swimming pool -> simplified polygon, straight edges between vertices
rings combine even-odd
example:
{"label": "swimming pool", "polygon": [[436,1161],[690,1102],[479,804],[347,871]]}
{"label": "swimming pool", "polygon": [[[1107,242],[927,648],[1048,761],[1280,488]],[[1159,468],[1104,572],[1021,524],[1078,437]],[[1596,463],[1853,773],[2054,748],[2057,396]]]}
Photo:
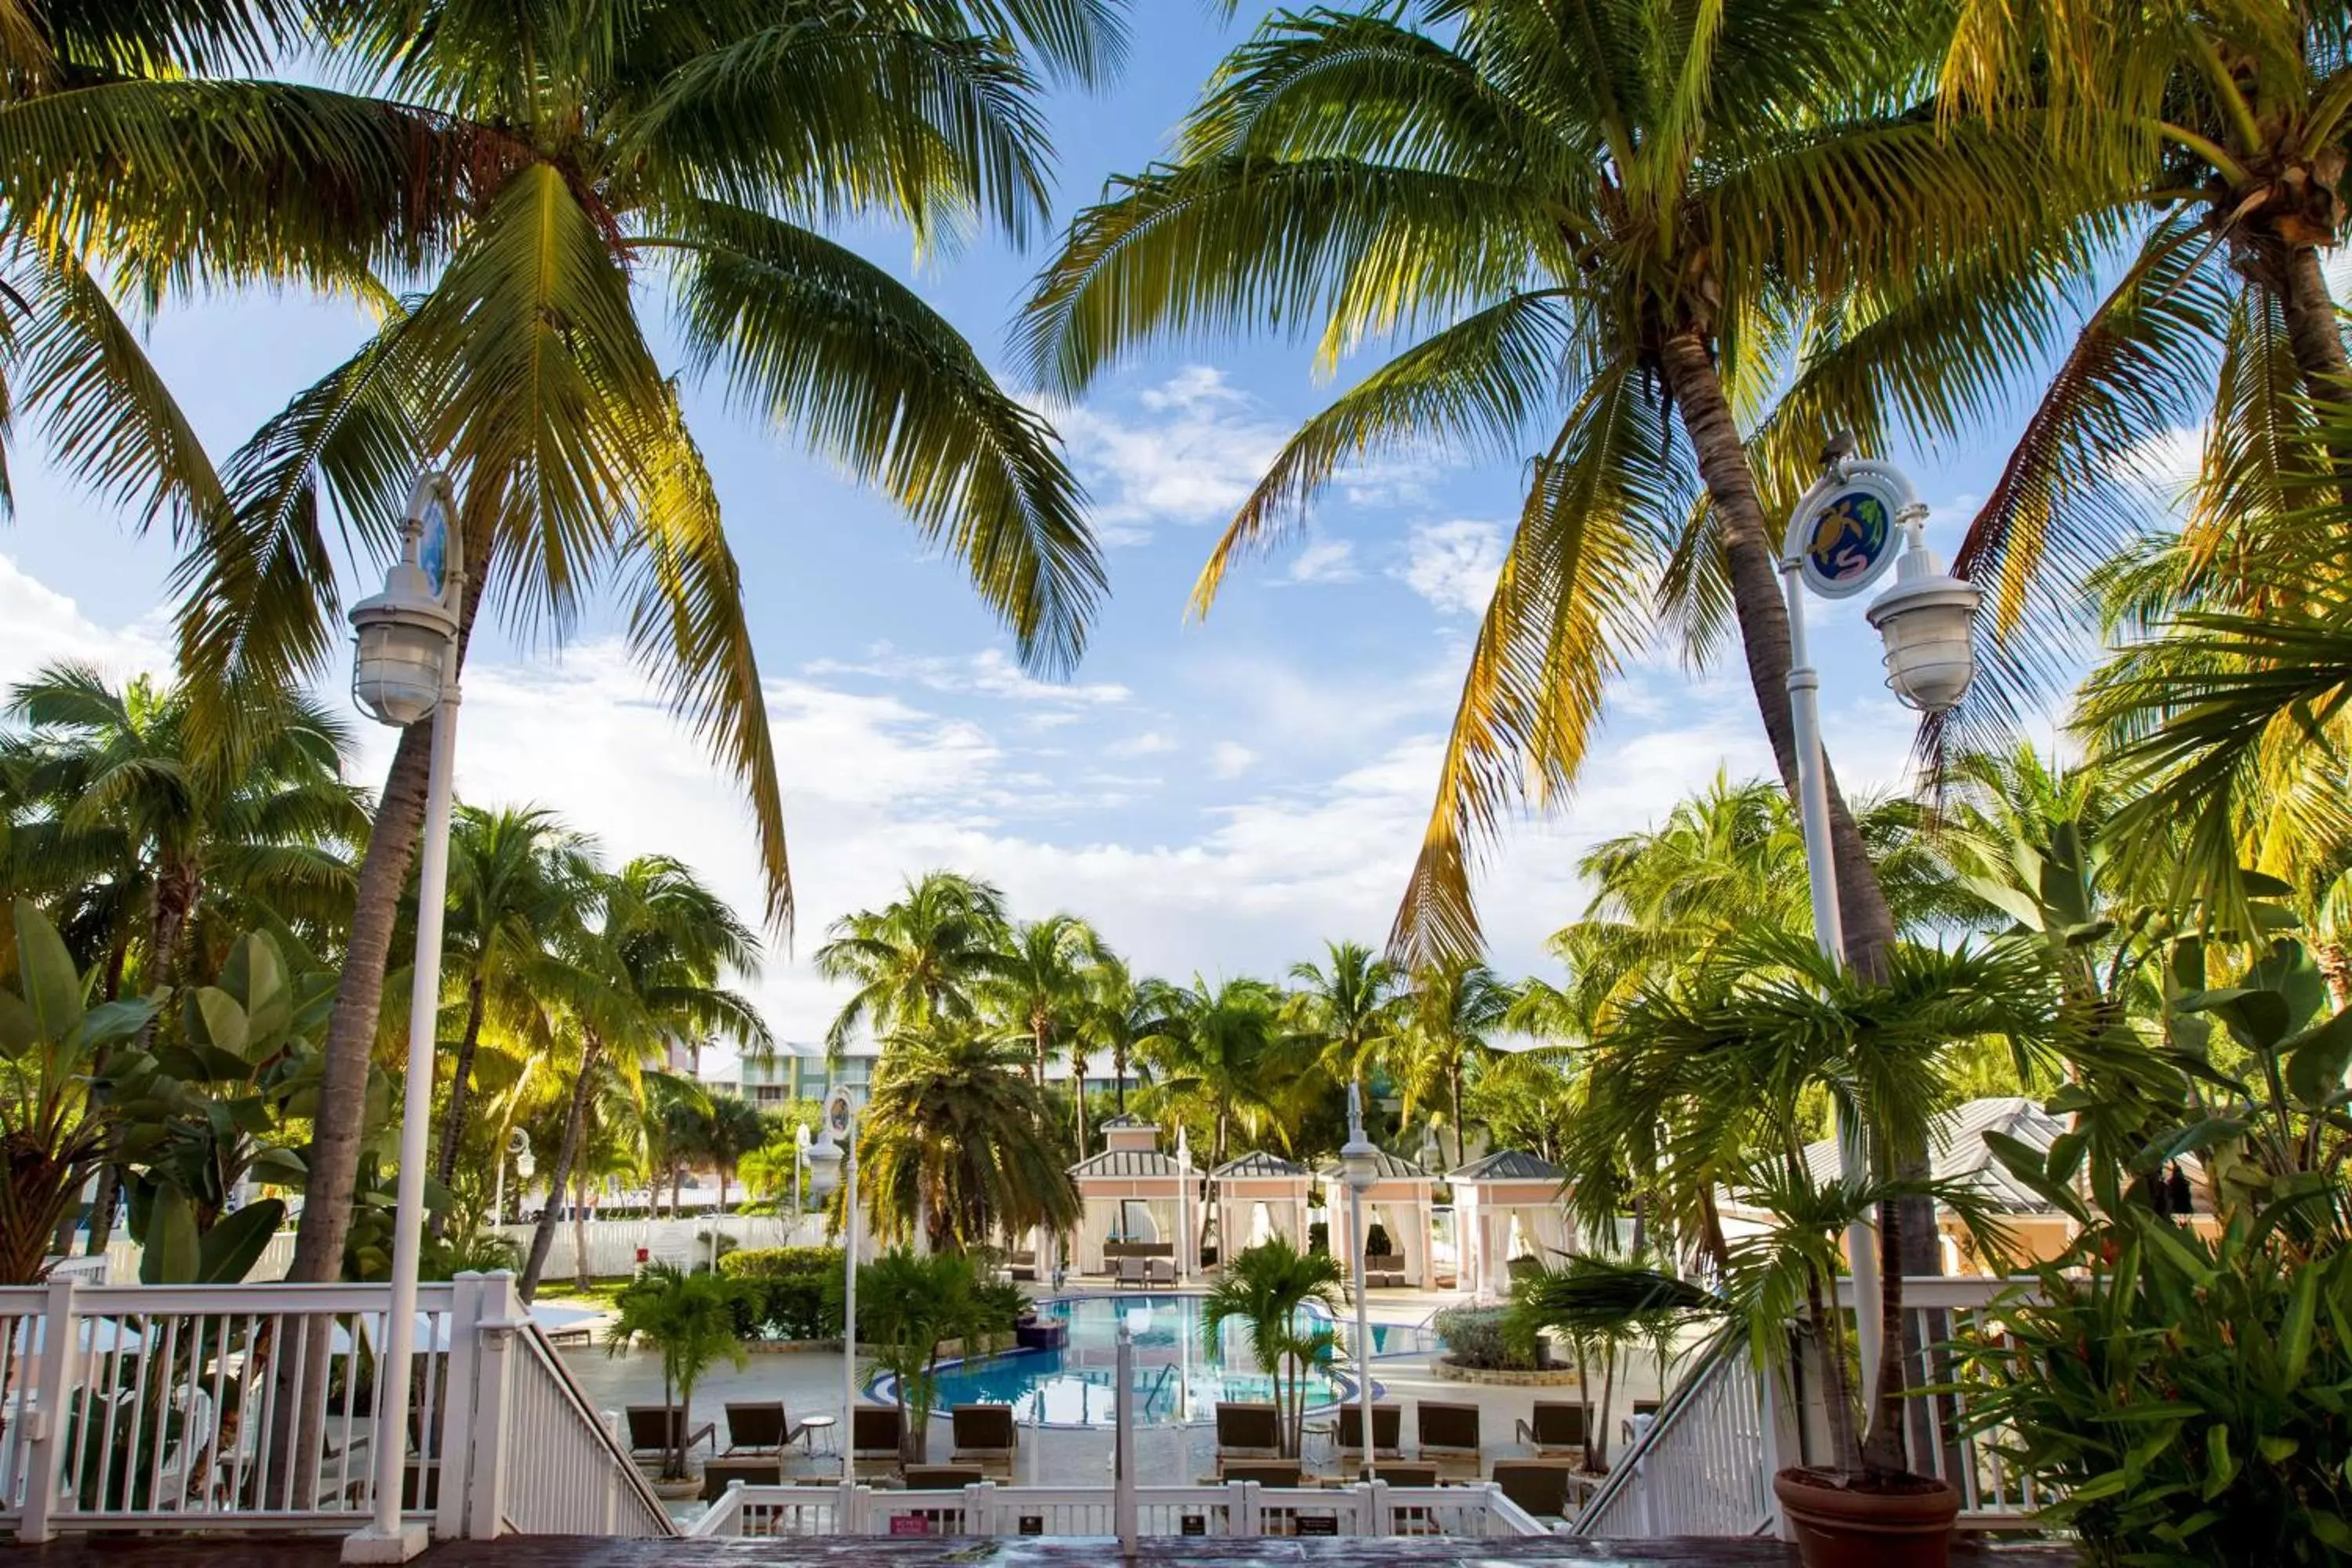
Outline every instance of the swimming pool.
{"label": "swimming pool", "polygon": [[[1066,1350],[1017,1352],[942,1367],[933,1405],[941,1411],[960,1403],[1011,1404],[1020,1422],[1061,1426],[1108,1426],[1114,1421],[1116,1333],[1122,1317],[1133,1333],[1137,1423],[1143,1426],[1212,1420],[1217,1401],[1270,1400],[1272,1381],[1254,1365],[1241,1327],[1230,1324],[1223,1342],[1231,1366],[1209,1353],[1197,1296],[1134,1295],[1046,1300],[1037,1304],[1040,1318],[1059,1318],[1070,1326]],[[1347,1376],[1320,1370],[1309,1373],[1307,1407],[1328,1406],[1353,1394],[1354,1383]],[[1412,1330],[1380,1324],[1374,1328],[1375,1353],[1402,1353]]]}

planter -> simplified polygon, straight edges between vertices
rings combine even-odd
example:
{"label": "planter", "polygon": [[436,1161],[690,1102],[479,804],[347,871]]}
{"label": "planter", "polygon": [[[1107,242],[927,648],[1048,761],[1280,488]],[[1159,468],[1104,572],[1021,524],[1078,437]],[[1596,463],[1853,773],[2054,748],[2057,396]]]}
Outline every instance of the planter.
{"label": "planter", "polygon": [[702,1482],[698,1477],[689,1477],[675,1479],[664,1479],[649,1474],[647,1482],[656,1497],[667,1502],[693,1500],[701,1497]]}
{"label": "planter", "polygon": [[1437,1356],[1430,1361],[1431,1374],[1438,1379],[1466,1384],[1496,1386],[1552,1388],[1577,1385],[1581,1380],[1573,1366],[1528,1369],[1476,1368],[1462,1365],[1447,1356]]}
{"label": "planter", "polygon": [[1929,1478],[1909,1477],[1898,1489],[1862,1490],[1849,1487],[1842,1475],[1816,1469],[1791,1468],[1774,1476],[1774,1490],[1796,1538],[1805,1568],[1947,1568],[1960,1499],[1955,1488]]}

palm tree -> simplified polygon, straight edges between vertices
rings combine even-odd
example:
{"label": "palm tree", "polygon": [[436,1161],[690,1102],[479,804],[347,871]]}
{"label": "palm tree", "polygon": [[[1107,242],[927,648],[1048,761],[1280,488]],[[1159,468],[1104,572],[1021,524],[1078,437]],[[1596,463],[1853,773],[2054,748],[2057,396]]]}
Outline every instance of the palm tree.
{"label": "palm tree", "polygon": [[[381,302],[383,325],[351,358],[271,419],[225,468],[228,504],[195,517],[181,625],[184,664],[216,725],[251,688],[318,672],[333,649],[338,596],[320,492],[375,555],[390,551],[407,476],[427,460],[465,475],[462,645],[491,583],[508,618],[563,633],[597,581],[624,586],[633,649],[677,712],[741,783],[752,805],[772,925],[792,910],[782,811],[760,680],[714,486],[634,303],[640,283],[665,291],[687,363],[898,500],[924,538],[954,552],[1033,667],[1059,671],[1076,659],[1103,576],[1075,482],[1047,426],[992,378],[979,355],[908,286],[799,221],[817,215],[903,219],[926,249],[982,218],[1021,238],[1046,201],[1037,70],[1089,78],[1118,54],[1119,28],[1098,0],[949,0],[887,10],[668,0],[548,15],[463,0],[428,10],[330,5],[326,71],[341,83],[178,79],[134,95],[60,89],[0,114],[0,170],[12,204],[104,258],[131,258],[142,279],[316,277]],[[421,822],[430,735],[414,725],[394,751],[360,887],[327,1053],[295,1279],[331,1278],[350,1204],[363,1087],[394,916]],[[418,279],[421,291],[395,306],[373,273]]]}
{"label": "palm tree", "polygon": [[1402,973],[1394,964],[1354,942],[1326,942],[1328,972],[1309,960],[1293,965],[1289,976],[1300,987],[1291,994],[1306,1029],[1323,1042],[1325,1069],[1333,1077],[1365,1084],[1369,1068],[1392,1042],[1402,1023]]}
{"label": "palm tree", "polygon": [[933,1250],[992,1246],[1003,1234],[1019,1234],[1040,1225],[1065,1231],[1079,1220],[1081,1206],[1050,1125],[1044,1092],[1026,1073],[1024,1041],[971,1023],[946,1021],[893,1035],[875,1071],[869,1101],[860,1119],[858,1153],[874,1234],[888,1240],[921,1226]]}
{"label": "palm tree", "polygon": [[[1705,791],[1673,805],[1662,824],[1601,842],[1580,859],[1579,874],[1594,890],[1581,918],[1554,934],[1549,945],[1570,970],[1569,1000],[1588,1030],[1646,985],[1672,983],[1714,946],[1733,934],[1761,929],[1810,933],[1812,922],[1804,842],[1799,817],[1783,792],[1762,780],[1734,784],[1720,771]],[[1898,931],[1913,936],[1929,928],[1964,925],[1979,913],[1954,889],[1945,866],[1931,847],[1921,806],[1907,799],[1860,801],[1857,825],[1888,896]]]}
{"label": "palm tree", "polygon": [[[2011,409],[2016,382],[2042,381],[2019,440],[1955,554],[1955,570],[1993,591],[1981,671],[1958,710],[1928,722],[1930,755],[2002,746],[2014,722],[2073,679],[2073,661],[2051,654],[2081,634],[2086,584],[2146,528],[2143,467],[2117,456],[2182,427],[2203,430],[2201,461],[2187,498],[2190,555],[2226,590],[2231,560],[2260,552],[2298,479],[2331,477],[2347,449],[2339,429],[2352,405],[2342,326],[2320,260],[2340,237],[2339,174],[2352,141],[2352,28],[2339,8],[2259,0],[2119,0],[2087,28],[2058,0],[1965,0],[1942,70],[1948,110],[2039,131],[2052,147],[2094,176],[2044,267],[1962,269],[1874,328],[1843,366],[1821,366],[1825,380],[1867,377],[1889,388],[1934,385],[1953,407]],[[1989,342],[2011,345],[1998,353],[1968,351]]]}
{"label": "palm tree", "polygon": [[1473,1070],[1496,1054],[1492,1037],[1503,1030],[1517,997],[1514,989],[1484,963],[1446,962],[1417,969],[1411,978],[1409,1023],[1393,1047],[1399,1058],[1405,1114],[1443,1093],[1454,1132],[1455,1166],[1463,1163],[1466,1081]]}
{"label": "palm tree", "polygon": [[729,1185],[742,1160],[766,1145],[771,1129],[770,1120],[751,1102],[730,1095],[719,1095],[710,1100],[702,1152],[711,1161],[719,1181],[719,1212],[725,1213]]}
{"label": "palm tree", "polygon": [[1146,983],[1147,1008],[1154,1015],[1150,1033],[1136,1040],[1136,1052],[1152,1074],[1151,1098],[1182,1114],[1199,1115],[1212,1128],[1212,1165],[1226,1162],[1233,1126],[1238,1121],[1255,1131],[1273,1130],[1287,1144],[1292,1129],[1277,1123],[1273,1114],[1276,1094],[1289,1073],[1292,1038],[1284,1028],[1282,994],[1265,982],[1245,977],[1224,980],[1213,986],[1198,975],[1188,988],[1157,981]]}
{"label": "palm tree", "polygon": [[1101,948],[1092,927],[1066,912],[1010,927],[999,959],[977,987],[978,998],[989,1012],[1028,1037],[1034,1048],[1033,1080],[1042,1089],[1056,1047],[1067,1044],[1073,1052],[1076,1151],[1083,1156],[1086,1146],[1085,1106],[1086,1047],[1079,1026],[1088,1006],[1089,973]]}
{"label": "palm tree", "polygon": [[452,826],[448,875],[449,909],[445,942],[445,972],[454,972],[463,988],[464,1013],[434,1173],[446,1184],[453,1176],[469,1104],[472,1070],[485,1022],[495,1004],[502,1015],[529,1022],[536,1007],[528,984],[532,967],[572,933],[569,928],[582,917],[582,884],[594,873],[592,842],[565,827],[551,810],[530,805],[489,810],[459,804]]}
{"label": "palm tree", "polygon": [[[727,905],[675,859],[647,855],[593,882],[597,920],[546,973],[565,985],[567,1022],[581,1041],[562,1139],[548,1178],[551,1194],[561,1195],[581,1158],[590,1103],[604,1068],[627,1076],[682,1038],[720,1038],[749,1049],[772,1049],[772,1037],[754,1006],[721,984],[727,974],[757,975],[761,942]],[[534,1235],[520,1288],[527,1299],[534,1293],[553,1239],[558,1207],[551,1202]]]}
{"label": "palm tree", "polygon": [[[1111,1058],[1117,1115],[1127,1113],[1126,1088],[1138,1041],[1155,1032],[1159,1023],[1150,982],[1138,983],[1126,961],[1105,945],[1097,947],[1094,962],[1086,972],[1087,1003],[1081,1018],[1073,1060],[1087,1061],[1095,1050],[1107,1051]],[[1081,1129],[1078,1155],[1086,1154],[1084,1133]],[[1083,1067],[1076,1069],[1083,1081]]]}
{"label": "palm tree", "polygon": [[259,694],[241,714],[239,734],[227,752],[205,751],[192,732],[189,690],[139,678],[118,689],[90,667],[61,663],[11,689],[4,713],[25,730],[0,742],[15,763],[7,874],[18,889],[65,894],[91,883],[109,882],[134,898],[144,928],[116,930],[107,956],[107,994],[118,990],[132,942],[143,947],[143,976],[149,989],[178,978],[195,925],[212,900],[226,902],[234,923],[246,923],[256,904],[319,927],[332,925],[353,884],[347,851],[368,832],[364,796],[341,777],[352,738],[343,720],[296,691]]}
{"label": "palm tree", "polygon": [[[1227,60],[1185,125],[1173,163],[1116,182],[1108,199],[1079,215],[1029,302],[1023,346],[1042,382],[1074,393],[1156,334],[1252,325],[1318,336],[1325,367],[1368,338],[1435,326],[1438,330],[1368,375],[1293,436],[1234,519],[1195,587],[1194,608],[1205,611],[1233,560],[1288,531],[1342,463],[1407,448],[1464,447],[1519,460],[1531,426],[1543,423],[1520,519],[1473,651],[1431,818],[1391,944],[1413,963],[1477,951],[1470,864],[1515,791],[1546,802],[1566,794],[1584,760],[1607,675],[1662,608],[1708,645],[1731,614],[1782,784],[1794,797],[1797,752],[1786,684],[1790,655],[1767,499],[1734,409],[1761,405],[1789,375],[1792,355],[1916,290],[1957,258],[1994,253],[2040,206],[2019,199],[2022,142],[1982,124],[1915,113],[1934,9],[1796,0],[1692,8],[1675,0],[1632,0],[1601,15],[1536,0],[1426,0],[1368,14],[1279,12]],[[1895,933],[1853,817],[1832,783],[1831,816],[1849,958],[1867,972]],[[1875,412],[1878,393],[1848,386],[1808,403],[1776,450],[1816,451],[1822,434]],[[1786,461],[1765,472],[1777,492],[1797,475]]]}
{"label": "palm tree", "polygon": [[687,1274],[669,1265],[652,1264],[614,1298],[615,1315],[606,1332],[608,1352],[615,1355],[642,1342],[656,1351],[661,1360],[665,1407],[676,1392],[677,1411],[671,1431],[675,1443],[664,1456],[664,1478],[679,1479],[687,1474],[685,1444],[690,1428],[690,1399],[704,1373],[723,1358],[740,1370],[748,1358],[736,1335],[734,1305],[740,1288],[733,1281],[705,1274]]}
{"label": "palm tree", "polygon": [[[1217,1355],[1228,1324],[1239,1324],[1245,1332],[1252,1356],[1270,1377],[1283,1453],[1294,1457],[1300,1452],[1307,1371],[1312,1364],[1328,1360],[1338,1340],[1329,1324],[1340,1309],[1341,1266],[1328,1253],[1301,1253],[1286,1237],[1276,1236],[1242,1250],[1221,1273],[1202,1301],[1202,1317],[1209,1354]],[[1305,1313],[1311,1303],[1324,1310],[1320,1326]]]}
{"label": "palm tree", "polygon": [[852,981],[859,987],[837,1015],[827,1034],[828,1049],[837,1060],[861,1024],[879,1036],[907,1031],[938,1019],[968,1020],[974,1016],[976,985],[998,968],[1006,923],[1002,895],[992,884],[958,873],[938,869],[906,881],[901,896],[878,910],[859,910],[835,921],[814,961],[825,979]]}

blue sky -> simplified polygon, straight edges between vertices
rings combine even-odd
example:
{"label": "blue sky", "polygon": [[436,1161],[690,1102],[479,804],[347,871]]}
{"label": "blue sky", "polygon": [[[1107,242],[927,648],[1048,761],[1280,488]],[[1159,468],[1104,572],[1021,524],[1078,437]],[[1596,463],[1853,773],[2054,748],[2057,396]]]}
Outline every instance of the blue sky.
{"label": "blue sky", "polygon": [[[1094,500],[1113,585],[1083,668],[1059,687],[1027,679],[952,566],[929,558],[891,510],[706,390],[688,395],[740,558],[786,784],[800,932],[757,987],[781,1032],[814,1037],[836,1003],[804,963],[830,921],[934,864],[993,877],[1026,916],[1065,908],[1088,915],[1146,971],[1278,973],[1332,937],[1383,938],[1419,835],[1465,647],[1513,510],[1516,471],[1430,462],[1390,464],[1331,489],[1306,543],[1243,570],[1206,624],[1185,624],[1183,603],[1217,527],[1290,426],[1337,390],[1312,376],[1306,350],[1261,343],[1182,345],[1120,374],[1059,422]],[[564,649],[497,635],[478,641],[469,668],[457,777],[467,799],[535,801],[559,808],[620,854],[674,851],[755,910],[758,883],[741,808],[620,657],[608,616],[592,613]],[[1561,815],[1514,831],[1483,885],[1496,963],[1512,971],[1541,966],[1540,940],[1582,906],[1572,867],[1583,846],[1648,823],[1719,769],[1759,773],[1768,760],[1739,670],[1689,677],[1663,657],[1621,682],[1577,800]],[[35,433],[20,430],[13,451],[18,514],[0,534],[0,680],[61,656],[93,658],[118,673],[166,668],[169,547],[43,468]],[[365,327],[353,310],[287,295],[174,306],[152,328],[150,349],[218,456],[359,342]],[[1155,155],[1219,56],[1244,34],[1181,0],[1145,0],[1129,69],[1108,92],[1055,97],[1049,118],[1063,153],[1057,217]],[[1826,727],[1848,784],[1898,783],[1912,726],[1881,685],[1876,642],[1853,605],[1816,607]],[[1000,365],[1006,325],[1037,260],[989,239],[914,274],[903,237],[872,234],[856,242],[903,272]],[[1998,434],[1965,453],[1895,452],[1935,510],[1931,539],[1947,554],[2004,448]],[[389,744],[371,732],[360,776],[378,781]]]}

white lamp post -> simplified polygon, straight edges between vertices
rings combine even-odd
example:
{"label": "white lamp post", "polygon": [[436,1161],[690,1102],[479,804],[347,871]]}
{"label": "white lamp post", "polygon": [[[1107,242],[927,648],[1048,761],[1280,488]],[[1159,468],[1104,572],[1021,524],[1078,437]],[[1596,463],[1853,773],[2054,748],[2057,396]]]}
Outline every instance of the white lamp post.
{"label": "white lamp post", "polygon": [[[1790,624],[1791,667],[1788,678],[1797,752],[1801,823],[1806,848],[1816,942],[1832,963],[1843,963],[1843,935],[1828,813],[1827,784],[1818,713],[1819,677],[1810,659],[1804,615],[1805,589],[1836,600],[1868,590],[1896,560],[1896,534],[1903,536],[1897,583],[1867,608],[1866,617],[1883,637],[1887,683],[1905,705],[1933,713],[1957,705],[1974,674],[1969,626],[1980,590],[1944,572],[1924,541],[1925,508],[1903,474],[1890,464],[1853,458],[1850,435],[1832,440],[1822,474],[1794,507],[1780,562]],[[1881,1352],[1875,1233],[1859,1220],[1847,1234],[1864,1387],[1872,1384]],[[1851,1180],[1866,1163],[1863,1130],[1840,1118],[1841,1171]]]}
{"label": "white lamp post", "polygon": [[432,717],[429,781],[419,872],[419,897],[389,1308],[383,1333],[382,1389],[375,1407],[373,1519],[367,1528],[345,1539],[341,1559],[356,1563],[403,1563],[425,1548],[425,1527],[404,1524],[401,1504],[407,1448],[406,1420],[412,1378],[427,1132],[430,1117],[451,811],[453,758],[458,705],[457,646],[464,579],[463,543],[451,485],[444,474],[428,470],[417,479],[408,499],[402,558],[388,572],[383,593],[355,605],[351,615],[356,644],[352,691],[359,705],[380,722],[402,728]]}
{"label": "white lamp post", "polygon": [[794,1128],[794,1163],[792,1195],[795,1234],[804,1211],[802,1177],[811,1149],[811,1135],[806,1124],[796,1124]]}
{"label": "white lamp post", "polygon": [[1349,1140],[1339,1152],[1343,1176],[1349,1192],[1351,1267],[1354,1279],[1355,1322],[1364,1480],[1374,1479],[1376,1468],[1370,1345],[1367,1314],[1363,1197],[1379,1177],[1379,1151],[1366,1137],[1362,1121],[1360,1086],[1351,1079],[1348,1094]]}
{"label": "white lamp post", "polygon": [[856,1405],[856,1288],[859,1219],[856,1189],[856,1105],[852,1090],[846,1086],[835,1089],[826,1102],[818,1137],[809,1147],[807,1155],[813,1195],[824,1200],[838,1187],[844,1192],[845,1225],[844,1369],[843,1459],[845,1480],[854,1474]]}
{"label": "white lamp post", "polygon": [[515,1161],[518,1182],[517,1203],[517,1220],[520,1221],[523,1205],[527,1199],[529,1184],[535,1176],[536,1166],[533,1153],[527,1142],[518,1153]]}
{"label": "white lamp post", "polygon": [[519,1207],[523,1194],[520,1184],[529,1182],[531,1155],[528,1134],[522,1128],[511,1128],[499,1156],[496,1173],[491,1225],[504,1224],[504,1193],[507,1164],[511,1160],[517,1163],[519,1179],[518,1204]]}

